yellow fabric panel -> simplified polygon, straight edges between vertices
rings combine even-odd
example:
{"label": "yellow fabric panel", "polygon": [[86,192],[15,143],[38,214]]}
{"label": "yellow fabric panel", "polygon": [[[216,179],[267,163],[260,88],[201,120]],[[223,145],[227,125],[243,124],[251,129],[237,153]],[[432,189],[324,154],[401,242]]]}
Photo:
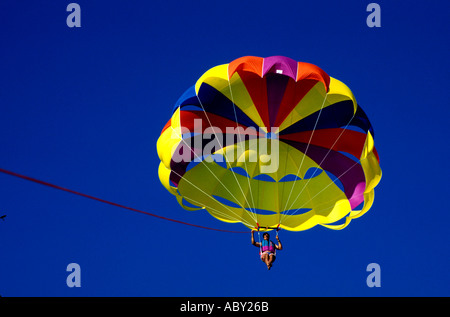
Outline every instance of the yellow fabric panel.
{"label": "yellow fabric panel", "polygon": [[[288,209],[309,208],[313,210],[314,214],[325,217],[327,219],[320,219],[317,216],[315,219],[321,222],[329,222],[336,218],[339,219],[349,212],[342,213],[343,204],[334,205],[335,201],[342,201],[346,203],[346,208],[349,208],[349,203],[344,193],[336,186],[324,171],[317,176],[309,179],[304,179],[306,172],[311,168],[321,168],[313,160],[296,149],[289,146],[283,147],[282,145],[280,152],[280,163],[278,180],[285,175],[291,174],[298,175],[302,180],[291,182],[283,182],[279,183],[279,194],[281,198],[282,205],[279,211],[284,208]],[[287,216],[283,218],[283,222],[288,221]]]}
{"label": "yellow fabric panel", "polygon": [[173,153],[177,146],[182,140],[181,128],[180,125],[180,112],[178,108],[173,115],[171,120],[171,124],[160,136],[157,141],[157,152],[161,161],[162,161],[167,168],[170,168],[170,164]]}
{"label": "yellow fabric panel", "polygon": [[362,153],[360,162],[365,174],[366,182],[366,187],[365,192],[368,192],[374,189],[381,179],[382,172],[377,159],[373,151],[374,145],[373,137],[369,131],[367,135],[365,144]]}
{"label": "yellow fabric panel", "polygon": [[[244,197],[236,197],[234,191],[228,192],[230,186],[229,184],[231,175],[225,176],[232,173],[213,162],[209,163],[204,161],[186,173],[179,183],[178,189],[182,196],[189,197],[196,206],[201,202],[211,215],[223,221],[230,222],[238,222],[243,220],[242,214],[243,212],[242,208],[235,208],[227,206],[214,199],[212,195],[219,195],[219,196],[235,202]],[[214,175],[218,178],[216,179],[213,175]]]}
{"label": "yellow fabric panel", "polygon": [[341,230],[348,226],[348,225],[351,221],[351,219],[350,217],[346,217],[345,222],[343,224],[337,225],[321,224],[323,226],[329,229],[336,230]]}
{"label": "yellow fabric panel", "polygon": [[369,130],[367,133],[367,135],[363,149],[360,159],[363,159],[367,157],[369,153],[370,153],[373,151],[374,145],[374,140]]}
{"label": "yellow fabric panel", "polygon": [[364,204],[363,208],[364,209],[351,211],[349,215],[345,218],[345,223],[338,225],[330,225],[322,224],[322,226],[335,230],[341,230],[348,226],[352,219],[355,219],[360,217],[366,213],[368,211],[369,211],[373,204],[374,200],[374,189],[369,192],[364,194]]}
{"label": "yellow fabric panel", "polygon": [[176,195],[176,189],[170,186],[170,181],[169,183],[171,169],[169,169],[161,162],[159,165],[158,171],[158,175],[161,182],[164,187],[171,193],[175,195]]}
{"label": "yellow fabric panel", "polygon": [[157,149],[161,162],[168,168],[170,168],[170,164],[172,156],[173,147],[177,145],[180,141],[182,139],[178,140],[177,140],[172,137],[172,135],[174,131],[171,126],[164,131],[158,139],[157,144]]}
{"label": "yellow fabric panel", "polygon": [[361,160],[361,165],[364,171],[366,179],[366,191],[372,190],[373,189],[377,186],[381,179],[382,173],[382,172],[377,159],[374,153],[372,151],[366,158]]}
{"label": "yellow fabric panel", "polygon": [[370,191],[365,193],[364,196],[364,205],[362,209],[360,211],[356,210],[351,212],[349,216],[351,219],[355,219],[358,218],[366,213],[372,206],[374,201],[374,197],[375,195],[374,190],[372,190]]}
{"label": "yellow fabric panel", "polygon": [[196,211],[202,209],[204,209],[204,207],[199,208],[195,208],[187,206],[183,203],[183,198],[189,202],[195,205],[195,202],[193,201],[188,201],[191,200],[186,197],[183,197],[177,193],[175,193],[176,198],[181,207],[182,207],[187,210],[192,211]]}
{"label": "yellow fabric panel", "polygon": [[[224,155],[229,167],[243,167],[251,177],[261,174],[266,174],[278,181],[288,174],[293,174],[303,178],[309,168],[314,167],[319,167],[313,160],[299,151],[287,144],[276,139],[268,139],[262,138],[257,140],[238,142],[236,144],[225,147],[214,153]],[[261,142],[266,142],[267,153],[269,157],[278,163],[278,168],[272,173],[262,171],[262,167],[270,164],[270,161],[266,163],[261,160],[262,155],[258,155],[258,148],[261,153]]]}
{"label": "yellow fabric panel", "polygon": [[330,77],[330,85],[328,94],[327,99],[330,104],[332,104],[346,100],[352,100],[354,107],[354,113],[356,112],[357,108],[357,103],[355,98],[352,92],[348,86],[347,86],[342,82],[332,77]]}
{"label": "yellow fabric panel", "polygon": [[197,96],[202,83],[206,83],[214,87],[220,91],[225,91],[224,87],[228,87],[228,64],[222,64],[224,65],[219,65],[210,69],[203,74],[197,81],[195,85],[195,89]]}

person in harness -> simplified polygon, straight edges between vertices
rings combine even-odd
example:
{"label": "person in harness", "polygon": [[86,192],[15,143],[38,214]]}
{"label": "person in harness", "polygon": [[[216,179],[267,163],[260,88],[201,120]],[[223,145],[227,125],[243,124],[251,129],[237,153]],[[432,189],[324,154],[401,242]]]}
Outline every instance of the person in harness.
{"label": "person in harness", "polygon": [[252,230],[251,233],[251,241],[252,245],[253,245],[260,248],[260,255],[261,259],[267,266],[268,270],[270,270],[274,261],[275,261],[276,257],[276,250],[282,250],[282,245],[277,233],[276,240],[279,242],[276,244],[270,240],[270,236],[266,231],[263,235],[263,240],[260,242],[256,242],[254,238],[254,230]]}

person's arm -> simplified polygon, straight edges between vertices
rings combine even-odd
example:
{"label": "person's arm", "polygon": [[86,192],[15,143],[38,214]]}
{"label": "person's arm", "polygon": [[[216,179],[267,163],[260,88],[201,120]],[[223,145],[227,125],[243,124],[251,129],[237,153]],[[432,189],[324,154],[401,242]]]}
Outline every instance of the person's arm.
{"label": "person's arm", "polygon": [[278,250],[282,250],[283,248],[280,240],[278,236],[276,236],[276,238],[278,242],[279,243],[275,245],[275,248]]}
{"label": "person's arm", "polygon": [[256,242],[255,241],[254,236],[254,232],[252,229],[251,234],[251,241],[252,245],[257,246],[255,247],[260,247],[260,243]]}

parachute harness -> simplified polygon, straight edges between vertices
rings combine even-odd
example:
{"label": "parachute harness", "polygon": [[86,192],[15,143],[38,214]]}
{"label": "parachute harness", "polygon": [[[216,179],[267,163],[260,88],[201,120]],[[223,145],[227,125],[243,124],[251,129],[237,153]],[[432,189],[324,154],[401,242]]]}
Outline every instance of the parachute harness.
{"label": "parachute harness", "polygon": [[[255,229],[257,229],[258,234],[259,246],[260,251],[259,253],[261,257],[262,253],[262,242],[260,232],[260,227],[259,223],[257,223]],[[278,231],[282,229],[278,228],[280,227],[280,224],[278,224],[277,227],[265,227],[266,230],[271,229],[275,229],[276,231],[276,237],[278,237]],[[276,247],[275,250],[274,254],[276,257]]]}

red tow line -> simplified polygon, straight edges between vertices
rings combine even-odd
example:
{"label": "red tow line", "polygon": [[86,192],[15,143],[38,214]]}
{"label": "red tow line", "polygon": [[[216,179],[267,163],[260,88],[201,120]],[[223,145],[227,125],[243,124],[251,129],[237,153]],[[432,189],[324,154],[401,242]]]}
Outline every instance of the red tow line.
{"label": "red tow line", "polygon": [[247,231],[235,231],[213,228],[203,226],[189,223],[178,220],[165,217],[123,205],[109,201],[89,195],[66,188],[40,180],[24,175],[0,168],[0,172],[16,177],[49,187],[63,191],[80,196],[94,200],[128,210],[144,214],[161,219],[177,223],[191,226],[204,229],[232,233],[247,233]]}

